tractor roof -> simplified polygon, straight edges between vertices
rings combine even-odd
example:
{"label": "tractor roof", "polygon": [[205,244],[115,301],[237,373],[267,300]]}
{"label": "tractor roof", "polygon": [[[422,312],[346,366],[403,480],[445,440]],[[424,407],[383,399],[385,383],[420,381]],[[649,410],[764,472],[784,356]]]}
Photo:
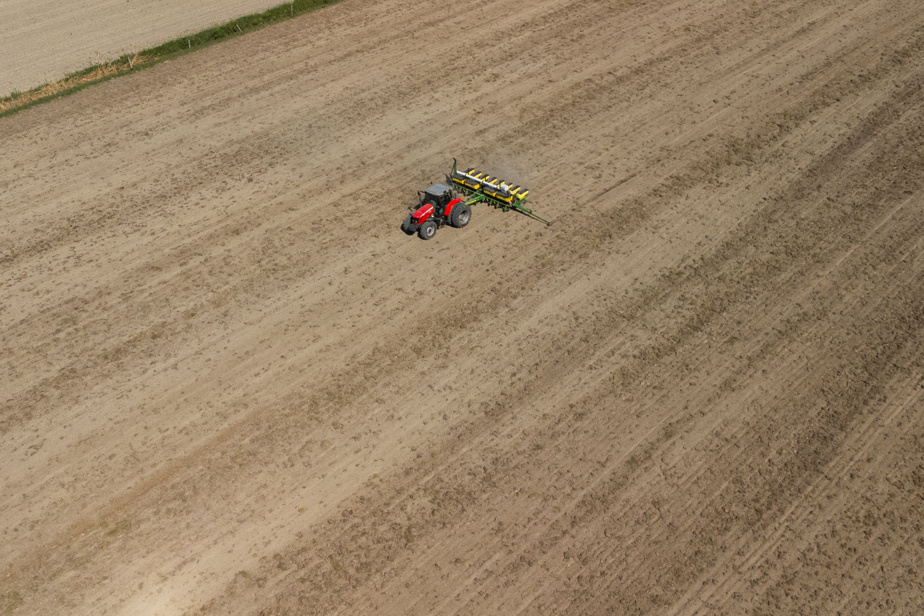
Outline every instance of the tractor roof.
{"label": "tractor roof", "polygon": [[447,184],[441,183],[436,183],[426,189],[425,192],[432,195],[437,196],[442,195],[451,190]]}

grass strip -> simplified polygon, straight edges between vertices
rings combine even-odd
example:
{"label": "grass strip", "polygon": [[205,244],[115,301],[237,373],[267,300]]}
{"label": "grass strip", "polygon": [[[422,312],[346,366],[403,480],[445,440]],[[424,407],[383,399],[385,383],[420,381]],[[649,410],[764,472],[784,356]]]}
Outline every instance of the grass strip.
{"label": "grass strip", "polygon": [[337,0],[294,0],[259,13],[250,14],[214,27],[169,41],[158,46],[122,56],[109,62],[102,62],[66,76],[60,80],[42,85],[24,92],[14,92],[0,99],[0,118],[11,115],[29,107],[72,94],[94,84],[122,75],[137,71],[208,46],[223,40],[241,35],[341,1]]}

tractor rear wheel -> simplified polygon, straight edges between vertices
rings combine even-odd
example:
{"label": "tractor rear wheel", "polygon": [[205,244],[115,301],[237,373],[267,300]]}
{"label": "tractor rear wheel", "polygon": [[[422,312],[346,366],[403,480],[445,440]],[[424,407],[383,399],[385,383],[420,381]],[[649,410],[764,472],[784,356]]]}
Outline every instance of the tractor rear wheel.
{"label": "tractor rear wheel", "polygon": [[467,205],[461,204],[452,210],[451,217],[451,223],[453,227],[460,228],[465,227],[470,222],[471,216],[471,208]]}
{"label": "tractor rear wheel", "polygon": [[435,223],[431,221],[427,221],[420,226],[418,230],[418,234],[421,239],[428,240],[432,238],[436,234],[437,227]]}

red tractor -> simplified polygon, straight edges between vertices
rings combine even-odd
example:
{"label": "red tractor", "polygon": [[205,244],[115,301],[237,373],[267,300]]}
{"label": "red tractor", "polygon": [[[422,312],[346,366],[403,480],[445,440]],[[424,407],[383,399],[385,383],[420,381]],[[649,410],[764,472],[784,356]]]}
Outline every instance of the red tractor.
{"label": "red tractor", "polygon": [[449,185],[442,183],[435,183],[424,191],[418,193],[420,198],[418,206],[407,216],[402,224],[402,230],[409,235],[416,232],[421,239],[428,240],[434,236],[438,228],[446,224],[459,228],[465,227],[471,221],[471,204],[458,197]]}

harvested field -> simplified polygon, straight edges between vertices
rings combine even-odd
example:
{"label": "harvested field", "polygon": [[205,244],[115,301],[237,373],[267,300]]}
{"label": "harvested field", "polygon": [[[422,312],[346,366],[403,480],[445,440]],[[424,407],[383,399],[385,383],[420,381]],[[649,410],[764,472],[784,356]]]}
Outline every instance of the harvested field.
{"label": "harvested field", "polygon": [[[924,132],[924,14],[915,0],[733,2],[728,0],[348,1],[0,120],[0,188],[4,211],[0,250],[0,611],[19,614],[921,614],[924,608]],[[417,190],[446,173],[453,158],[528,184],[536,211],[557,221],[553,227],[478,205],[467,229],[442,229],[427,243],[397,229]]]}
{"label": "harvested field", "polygon": [[48,82],[57,81],[67,74],[104,62],[219,24],[246,14],[261,11],[280,4],[280,0],[222,0],[218,2],[187,2],[183,0],[160,0],[156,2],[99,0],[72,0],[64,3],[51,0],[4,0],[0,22],[0,97],[15,91],[24,91]]}

